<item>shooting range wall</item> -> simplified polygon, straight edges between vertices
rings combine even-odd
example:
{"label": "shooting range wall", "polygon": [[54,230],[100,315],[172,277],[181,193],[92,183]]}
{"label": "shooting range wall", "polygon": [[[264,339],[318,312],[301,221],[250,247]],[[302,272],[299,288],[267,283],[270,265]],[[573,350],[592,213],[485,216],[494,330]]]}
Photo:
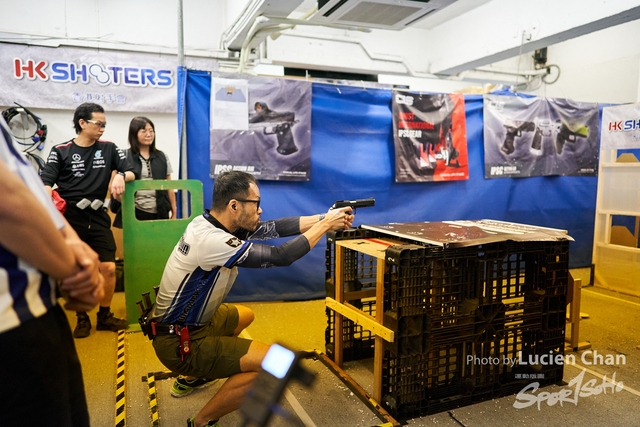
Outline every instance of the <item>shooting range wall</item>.
{"label": "shooting range wall", "polygon": [[[597,177],[547,177],[484,179],[483,146],[483,97],[479,95],[465,95],[466,122],[469,159],[469,181],[418,183],[395,183],[395,161],[392,135],[391,90],[314,83],[312,100],[311,151],[311,178],[309,182],[261,181],[260,186],[264,220],[293,215],[304,215],[325,212],[335,200],[372,197],[376,198],[376,207],[358,209],[354,225],[428,221],[493,219],[568,230],[568,234],[576,240],[570,244],[569,268],[591,266]],[[296,300],[325,297],[325,245],[319,244],[307,255],[287,268],[243,269],[228,297],[230,301]],[[210,176],[210,144],[209,131],[211,74],[201,71],[179,70],[179,111],[186,107],[186,123],[179,123],[179,129],[186,125],[188,157],[188,178],[202,181],[204,188],[204,207],[211,206],[213,180]],[[284,238],[271,244],[283,244]]]}

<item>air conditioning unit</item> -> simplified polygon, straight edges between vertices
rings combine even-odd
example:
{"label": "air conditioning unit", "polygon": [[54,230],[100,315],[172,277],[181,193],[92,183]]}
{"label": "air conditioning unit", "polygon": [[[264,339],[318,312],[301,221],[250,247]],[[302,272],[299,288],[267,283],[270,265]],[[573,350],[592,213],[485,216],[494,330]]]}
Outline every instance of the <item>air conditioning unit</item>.
{"label": "air conditioning unit", "polygon": [[318,0],[318,11],[309,20],[319,23],[334,24],[391,30],[400,30],[410,26],[456,2],[458,0]]}

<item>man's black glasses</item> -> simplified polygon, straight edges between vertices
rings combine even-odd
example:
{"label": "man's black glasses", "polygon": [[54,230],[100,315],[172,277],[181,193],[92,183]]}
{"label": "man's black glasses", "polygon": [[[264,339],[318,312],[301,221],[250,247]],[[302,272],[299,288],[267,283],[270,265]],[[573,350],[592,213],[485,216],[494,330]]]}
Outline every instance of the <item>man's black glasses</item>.
{"label": "man's black glasses", "polygon": [[249,202],[256,203],[256,210],[259,210],[261,201],[260,199],[256,200],[244,199],[234,199],[240,202]]}

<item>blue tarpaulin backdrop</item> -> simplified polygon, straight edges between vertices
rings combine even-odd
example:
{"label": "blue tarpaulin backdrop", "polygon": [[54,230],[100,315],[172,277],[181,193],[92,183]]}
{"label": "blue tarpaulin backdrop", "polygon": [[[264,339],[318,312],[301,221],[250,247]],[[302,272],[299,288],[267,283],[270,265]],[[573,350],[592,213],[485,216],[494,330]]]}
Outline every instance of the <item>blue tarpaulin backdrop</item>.
{"label": "blue tarpaulin backdrop", "polygon": [[[261,181],[260,186],[264,220],[293,215],[306,215],[324,212],[338,199],[375,197],[377,206],[358,210],[354,225],[471,219],[494,219],[568,230],[575,241],[571,243],[570,268],[591,266],[597,177],[548,177],[484,179],[483,146],[483,100],[481,95],[465,95],[470,177],[468,181],[424,183],[396,183],[393,175],[395,171],[392,132],[391,91],[387,90],[313,83],[311,173],[309,182]],[[234,301],[292,300],[321,298],[325,296],[325,244],[323,240],[307,255],[287,268],[242,269],[227,300]],[[188,157],[188,178],[201,180],[204,185],[204,207],[211,206],[213,180],[209,177],[210,163],[209,112],[211,77],[207,72],[181,69],[179,73],[179,111],[186,107],[186,128]],[[278,239],[271,244],[281,245],[285,240]]]}

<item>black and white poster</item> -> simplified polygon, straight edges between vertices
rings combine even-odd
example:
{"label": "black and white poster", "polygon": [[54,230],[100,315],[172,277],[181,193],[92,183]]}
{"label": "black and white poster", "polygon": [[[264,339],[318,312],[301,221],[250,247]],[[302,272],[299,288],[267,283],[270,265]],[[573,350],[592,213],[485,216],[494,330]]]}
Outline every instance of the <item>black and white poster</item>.
{"label": "black and white poster", "polygon": [[593,176],[597,175],[599,122],[598,104],[594,103],[575,102],[565,99],[492,95],[484,95],[484,134],[485,178],[525,177],[558,175],[563,176]]}
{"label": "black and white poster", "polygon": [[304,81],[242,75],[217,75],[212,76],[211,105],[211,137],[210,152],[211,166],[210,175],[214,177],[227,170],[241,170],[252,174],[259,180],[309,181],[310,175],[310,142],[312,83]]}

